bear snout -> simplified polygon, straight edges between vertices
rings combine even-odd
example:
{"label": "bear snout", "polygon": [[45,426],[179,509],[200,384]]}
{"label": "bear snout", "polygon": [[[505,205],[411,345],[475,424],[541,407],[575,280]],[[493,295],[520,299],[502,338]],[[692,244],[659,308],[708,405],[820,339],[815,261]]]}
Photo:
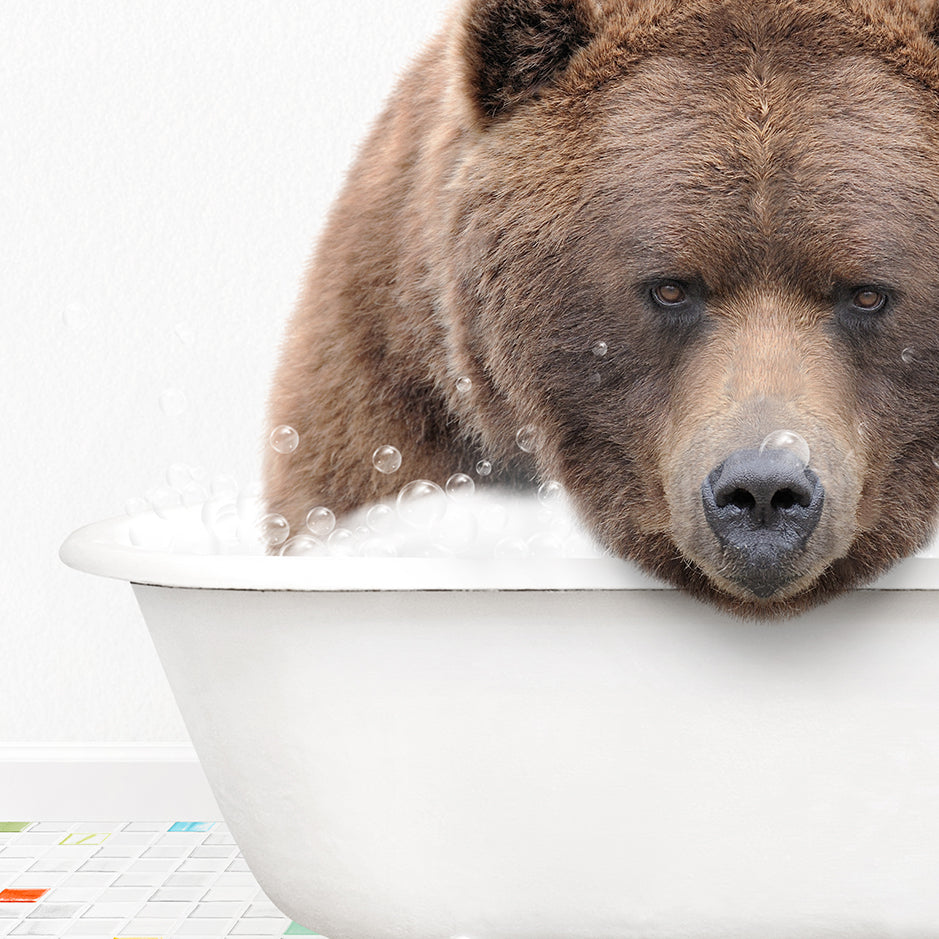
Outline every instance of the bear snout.
{"label": "bear snout", "polygon": [[722,574],[762,599],[766,599],[804,573],[799,560],[822,515],[825,494],[821,480],[792,452],[785,449],[741,449],[734,452],[707,476],[700,487],[705,520],[721,546],[725,564]]}

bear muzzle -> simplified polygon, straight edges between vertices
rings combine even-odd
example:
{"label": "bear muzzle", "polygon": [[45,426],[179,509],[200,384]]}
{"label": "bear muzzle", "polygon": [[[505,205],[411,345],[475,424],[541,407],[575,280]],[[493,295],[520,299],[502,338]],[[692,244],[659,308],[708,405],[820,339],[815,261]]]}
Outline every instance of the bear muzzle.
{"label": "bear muzzle", "polygon": [[825,493],[818,476],[791,451],[784,449],[741,449],[732,453],[706,477],[700,488],[705,520],[721,546],[723,556],[722,575],[762,599],[766,599],[805,573],[800,559],[822,515]]}

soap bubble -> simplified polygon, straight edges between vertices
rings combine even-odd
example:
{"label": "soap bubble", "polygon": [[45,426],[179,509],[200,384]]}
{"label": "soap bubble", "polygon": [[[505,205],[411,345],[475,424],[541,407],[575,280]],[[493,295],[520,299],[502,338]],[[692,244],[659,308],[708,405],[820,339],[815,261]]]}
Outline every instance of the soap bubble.
{"label": "soap bubble", "polygon": [[331,556],[338,557],[351,557],[355,552],[355,537],[353,532],[346,528],[335,528],[328,536],[326,543]]}
{"label": "soap bubble", "polygon": [[207,528],[211,528],[215,518],[220,510],[227,502],[223,499],[215,497],[206,500],[201,507],[201,517],[203,525]]}
{"label": "soap bubble", "polygon": [[539,487],[537,493],[538,501],[543,505],[549,507],[556,505],[561,501],[564,495],[564,489],[561,483],[554,480],[549,480],[542,483]]}
{"label": "soap bubble", "polygon": [[472,386],[472,380],[468,377],[464,376],[457,379],[456,384],[456,389],[459,393],[464,394],[470,391]]}
{"label": "soap bubble", "polygon": [[336,519],[334,513],[328,508],[324,506],[317,506],[310,509],[306,516],[305,524],[308,530],[313,534],[321,538],[325,538],[334,530],[336,523]]}
{"label": "soap bubble", "polygon": [[402,461],[402,456],[398,449],[390,445],[384,445],[377,448],[372,455],[372,462],[375,469],[385,474],[392,474],[400,468]]}
{"label": "soap bubble", "polygon": [[132,497],[125,502],[125,512],[128,516],[133,517],[140,515],[149,511],[151,508],[147,500],[139,497]]}
{"label": "soap bubble", "polygon": [[206,525],[207,529],[216,537],[223,546],[233,546],[239,542],[239,526],[240,520],[233,502],[217,500],[218,504],[215,512],[210,516],[210,520]]}
{"label": "soap bubble", "polygon": [[564,542],[558,533],[549,532],[538,532],[527,539],[526,543],[530,556],[538,558],[559,557],[564,556]]}
{"label": "soap bubble", "polygon": [[466,499],[473,495],[475,488],[475,484],[471,477],[463,473],[455,473],[448,478],[445,485],[445,490],[448,496],[457,501]]}
{"label": "soap bubble", "polygon": [[271,513],[262,517],[258,524],[258,529],[262,543],[268,547],[277,547],[281,545],[288,539],[290,532],[290,527],[286,518],[276,513]]}
{"label": "soap bubble", "polygon": [[158,486],[148,491],[147,495],[147,499],[150,505],[160,518],[166,518],[170,510],[180,505],[180,496],[177,491],[167,486]]}
{"label": "soap bubble", "polygon": [[184,392],[175,388],[168,388],[162,392],[159,398],[159,405],[164,414],[173,417],[181,415],[187,408],[188,404],[186,396]]}
{"label": "soap bubble", "polygon": [[608,351],[608,344],[604,341],[599,341],[594,343],[591,349],[594,356],[601,357],[605,356]]}
{"label": "soap bubble", "polygon": [[529,548],[525,540],[516,536],[509,536],[499,540],[494,547],[494,557],[501,559],[524,558],[529,556]]}
{"label": "soap bubble", "polygon": [[242,519],[254,521],[258,519],[262,508],[262,488],[260,483],[256,481],[251,481],[237,493],[236,502],[238,514]]}
{"label": "soap bubble", "polygon": [[479,476],[487,476],[491,474],[493,466],[491,462],[487,460],[481,460],[476,465],[476,471]]}
{"label": "soap bubble", "polygon": [[211,479],[210,490],[212,495],[216,497],[223,497],[233,500],[237,497],[239,489],[237,480],[232,476],[225,474],[217,474]]}
{"label": "soap bubble", "polygon": [[458,555],[465,556],[473,549],[477,542],[478,528],[475,499],[464,499],[453,501],[447,506],[444,521],[433,530],[433,541]]}
{"label": "soap bubble", "polygon": [[185,485],[180,491],[182,504],[185,506],[192,506],[200,504],[207,498],[207,492],[202,486],[193,481]]}
{"label": "soap bubble", "polygon": [[394,526],[396,517],[394,509],[390,506],[383,503],[379,503],[369,508],[366,514],[366,523],[369,529],[374,532],[379,534],[386,533],[392,530]]}
{"label": "soap bubble", "polygon": [[810,462],[810,450],[806,441],[795,431],[781,429],[773,432],[766,436],[759,448],[761,454],[767,449],[785,449],[791,451],[805,466]]}
{"label": "soap bubble", "polygon": [[440,486],[430,481],[419,479],[406,484],[399,492],[396,500],[398,516],[410,526],[423,529],[430,528],[442,519],[446,511],[446,502],[444,493]]}
{"label": "soap bubble", "polygon": [[534,425],[526,425],[518,430],[516,434],[516,442],[518,447],[523,451],[529,453],[534,452],[538,447],[540,442],[538,432]]}
{"label": "soap bubble", "polygon": [[491,536],[504,530],[509,522],[509,513],[506,506],[500,502],[484,502],[474,507],[477,523],[481,532]]}
{"label": "soap bubble", "polygon": [[294,428],[288,425],[279,425],[272,430],[269,439],[270,445],[276,452],[284,454],[290,453],[296,450],[299,444],[299,434]]}
{"label": "soap bubble", "polygon": [[903,363],[910,366],[915,360],[916,357],[914,348],[908,347],[902,350],[900,357]]}
{"label": "soap bubble", "polygon": [[310,534],[300,534],[288,539],[280,548],[279,555],[287,557],[322,557],[328,554],[326,545],[323,541]]}
{"label": "soap bubble", "polygon": [[566,500],[566,493],[563,493],[556,503],[545,506],[538,514],[537,519],[539,524],[559,537],[565,539],[574,533],[574,522]]}
{"label": "soap bubble", "polygon": [[224,545],[232,545],[238,542],[238,532],[240,520],[232,497],[224,495],[213,495],[202,504],[201,511],[201,516],[204,527]]}

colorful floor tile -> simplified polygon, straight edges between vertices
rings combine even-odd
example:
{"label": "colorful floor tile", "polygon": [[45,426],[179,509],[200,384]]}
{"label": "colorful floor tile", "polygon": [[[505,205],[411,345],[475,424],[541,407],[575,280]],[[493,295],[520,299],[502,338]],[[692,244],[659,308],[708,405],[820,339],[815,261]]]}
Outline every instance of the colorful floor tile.
{"label": "colorful floor tile", "polygon": [[252,875],[223,822],[188,822],[98,823],[0,822],[0,937],[38,936],[59,939],[221,939],[232,935],[244,939],[271,939],[317,933],[292,921],[274,906]]}

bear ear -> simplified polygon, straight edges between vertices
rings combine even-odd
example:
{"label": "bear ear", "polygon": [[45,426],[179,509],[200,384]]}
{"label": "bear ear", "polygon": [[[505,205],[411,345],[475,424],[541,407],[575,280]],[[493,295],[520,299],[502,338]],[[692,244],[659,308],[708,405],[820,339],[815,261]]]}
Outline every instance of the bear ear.
{"label": "bear ear", "polygon": [[531,95],[565,67],[577,50],[589,43],[598,30],[599,14],[592,0],[470,0],[465,13],[459,53],[462,59],[466,87],[479,118],[485,123]]}

